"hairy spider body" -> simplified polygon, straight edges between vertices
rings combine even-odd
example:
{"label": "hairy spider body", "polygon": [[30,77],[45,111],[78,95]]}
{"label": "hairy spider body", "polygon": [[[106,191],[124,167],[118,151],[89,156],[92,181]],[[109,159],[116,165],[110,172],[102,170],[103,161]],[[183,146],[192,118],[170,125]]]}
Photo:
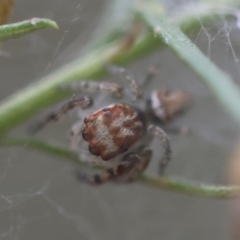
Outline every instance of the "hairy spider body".
{"label": "hairy spider body", "polygon": [[89,143],[89,150],[94,156],[99,156],[106,161],[111,159],[122,153],[126,152],[142,138],[146,130],[146,127],[143,120],[140,116],[140,113],[133,108],[125,104],[112,104],[91,114],[83,120],[85,124],[82,131],[82,136],[85,141]]}
{"label": "hairy spider body", "polygon": [[[123,68],[107,65],[107,70],[113,73],[119,73],[125,77],[131,91],[132,104],[130,105],[123,102],[119,103],[117,102],[100,109],[85,116],[83,123],[79,121],[73,126],[70,132],[71,142],[72,145],[77,151],[81,136],[88,146],[89,152],[87,155],[80,153],[80,161],[84,158],[89,162],[93,163],[92,159],[95,158],[95,163],[104,165],[107,169],[98,173],[91,175],[78,171],[77,175],[79,179],[91,184],[100,184],[108,181],[123,182],[130,182],[137,178],[147,167],[152,157],[152,151],[147,148],[154,137],[160,141],[163,151],[163,155],[160,159],[159,170],[162,174],[171,157],[171,149],[168,137],[161,127],[152,124],[156,122],[153,118],[157,119],[161,126],[172,120],[176,113],[183,110],[190,100],[189,94],[181,91],[169,91],[165,89],[153,91],[147,102],[145,110],[138,106],[136,101],[141,101],[143,97],[143,93],[141,88],[137,82]],[[86,92],[95,92],[97,91],[111,93],[115,98],[122,100],[124,94],[122,86],[116,83],[106,82],[97,83],[95,82],[76,82],[71,84],[61,86],[62,89],[79,90]],[[75,108],[86,109],[90,107],[94,104],[92,98],[88,96],[78,96],[69,100],[59,109],[52,112],[36,125],[36,131],[47,125],[49,122],[56,121],[63,115]],[[153,77],[152,71],[147,77],[148,81]]]}
{"label": "hairy spider body", "polygon": [[177,114],[184,110],[191,100],[191,98],[189,94],[183,91],[178,90],[172,91],[166,89],[153,90],[148,100],[148,106],[151,110],[151,113],[159,120],[163,122],[163,123],[167,123],[171,121]]}

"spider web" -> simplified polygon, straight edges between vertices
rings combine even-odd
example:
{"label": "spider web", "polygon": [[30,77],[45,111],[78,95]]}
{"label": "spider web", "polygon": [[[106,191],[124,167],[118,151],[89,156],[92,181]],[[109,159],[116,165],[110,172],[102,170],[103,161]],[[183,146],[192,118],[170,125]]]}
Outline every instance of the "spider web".
{"label": "spider web", "polygon": [[[89,187],[76,181],[73,174],[73,167],[50,156],[37,152],[29,151],[27,147],[19,148],[2,148],[0,154],[0,239],[35,239],[91,239],[95,240],[140,239],[226,239],[228,235],[225,202],[187,197],[146,187],[139,184],[127,185],[116,185],[108,184],[100,188]],[[159,69],[159,74],[148,90],[164,87],[189,91],[194,97],[194,103],[190,110],[176,122],[176,125],[186,125],[193,129],[193,134],[186,136],[170,136],[174,154],[173,160],[168,169],[167,174],[180,176],[200,181],[219,184],[224,182],[226,160],[237,137],[236,126],[230,118],[221,110],[206,86],[199,82],[194,74],[186,67],[167,49],[153,54],[127,67],[137,79],[142,79],[149,65],[156,65]],[[106,1],[68,0],[48,1],[26,0],[16,2],[12,22],[35,16],[46,17],[56,20],[61,28],[58,32],[44,31],[5,44],[1,54],[1,72],[3,77],[0,92],[3,99],[20,88],[52,71],[73,58],[89,40],[92,32],[96,28]],[[239,13],[233,8],[234,16],[217,20],[211,25],[205,24],[199,16],[200,30],[189,35],[191,39],[203,52],[238,84],[240,77],[239,57],[240,37],[240,26]],[[67,144],[66,135],[69,127],[77,119],[73,115],[61,122],[44,129],[37,137]],[[191,3],[191,8],[198,16],[198,10],[193,1],[165,1],[174,14],[178,9]],[[158,142],[153,142],[154,158],[147,172],[154,175],[159,153]],[[25,134],[25,126],[14,133],[20,135]]]}

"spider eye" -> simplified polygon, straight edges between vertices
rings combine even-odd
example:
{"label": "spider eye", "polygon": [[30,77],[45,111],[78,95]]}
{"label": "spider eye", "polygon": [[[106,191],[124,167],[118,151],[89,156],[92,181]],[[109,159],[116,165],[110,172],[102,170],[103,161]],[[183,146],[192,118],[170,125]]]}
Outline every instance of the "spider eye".
{"label": "spider eye", "polygon": [[165,90],[164,95],[165,97],[169,96],[171,92],[169,90]]}
{"label": "spider eye", "polygon": [[82,131],[82,136],[85,141],[87,141],[87,132],[86,131]]}
{"label": "spider eye", "polygon": [[106,112],[110,110],[109,108],[103,108],[102,110],[104,111],[102,112]]}
{"label": "spider eye", "polygon": [[129,147],[124,144],[121,146],[120,147],[121,152],[125,152],[129,150],[128,149]]}
{"label": "spider eye", "polygon": [[89,145],[89,149],[90,153],[96,156],[99,156],[100,155],[99,151],[96,147],[92,146]]}
{"label": "spider eye", "polygon": [[89,121],[88,120],[87,118],[84,118],[84,122],[85,124]]}
{"label": "spider eye", "polygon": [[152,101],[151,98],[147,98],[146,101],[147,106],[151,106],[152,105]]}

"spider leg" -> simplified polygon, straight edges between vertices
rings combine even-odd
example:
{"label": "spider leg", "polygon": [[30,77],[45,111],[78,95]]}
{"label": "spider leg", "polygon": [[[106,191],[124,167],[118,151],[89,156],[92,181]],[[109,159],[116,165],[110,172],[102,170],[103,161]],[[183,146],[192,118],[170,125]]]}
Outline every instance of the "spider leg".
{"label": "spider leg", "polygon": [[179,135],[179,134],[186,135],[184,134],[189,134],[191,131],[189,127],[187,126],[169,126],[165,127],[165,125],[163,128],[167,133]]}
{"label": "spider leg", "polygon": [[45,126],[51,122],[55,122],[59,120],[62,116],[66,114],[70,111],[76,108],[80,108],[85,109],[92,105],[92,99],[88,96],[77,96],[71,99],[70,99],[65,103],[58,109],[55,110],[50,113],[43,119],[35,125],[32,127],[31,132],[34,133],[38,132],[39,131],[45,127]]}
{"label": "spider leg", "polygon": [[70,136],[71,147],[73,150],[77,150],[78,149],[78,145],[81,139],[80,135],[82,131],[83,123],[80,121],[79,121],[75,123],[72,127],[69,134]]}
{"label": "spider leg", "polygon": [[142,172],[144,172],[144,171],[147,167],[148,166],[152,156],[152,151],[149,149],[144,149],[138,156],[139,160],[135,165],[133,169],[133,170],[130,171],[127,178],[123,181],[126,182],[131,182],[137,179]]}
{"label": "spider leg", "polygon": [[150,66],[148,70],[142,85],[142,89],[143,89],[149,85],[155,77],[157,73],[157,70],[155,66]]}
{"label": "spider leg", "polygon": [[85,81],[78,81],[74,82],[65,84],[59,86],[60,89],[65,90],[69,90],[75,92],[81,91],[90,93],[93,92],[103,92],[112,94],[116,97],[118,98],[122,98],[123,96],[123,89],[119,84],[110,82],[103,82]]}
{"label": "spider leg", "polygon": [[132,99],[135,101],[142,98],[143,94],[141,86],[137,83],[137,82],[125,68],[109,64],[105,64],[104,66],[108,72],[114,74],[114,75],[119,74],[123,75],[124,79],[126,79],[127,83],[128,83],[130,88],[132,92]]}
{"label": "spider leg", "polygon": [[88,175],[79,171],[77,171],[77,178],[81,181],[83,181],[89,184],[94,185],[99,185],[105,183],[105,182],[117,179],[117,178],[126,174],[133,169],[136,165],[137,164],[139,165],[141,161],[141,157],[138,154],[132,153],[125,157],[124,160],[115,167],[111,168],[109,168],[99,173],[92,175]]}
{"label": "spider leg", "polygon": [[163,150],[163,155],[161,159],[160,158],[159,173],[162,174],[163,174],[166,167],[168,163],[171,159],[172,151],[170,145],[169,139],[166,133],[159,127],[152,125],[148,127],[148,131],[152,136],[156,137],[160,140]]}

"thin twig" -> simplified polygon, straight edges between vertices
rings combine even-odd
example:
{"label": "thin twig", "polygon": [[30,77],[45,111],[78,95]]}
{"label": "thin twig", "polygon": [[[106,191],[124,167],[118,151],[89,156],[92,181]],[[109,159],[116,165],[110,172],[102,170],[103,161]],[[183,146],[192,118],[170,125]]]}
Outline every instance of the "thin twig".
{"label": "thin twig", "polygon": [[36,18],[32,18],[32,19],[10,24],[7,24],[0,26],[0,40],[1,42],[5,41],[9,39],[17,38],[30,33],[41,29],[50,28],[58,28],[57,24],[53,21],[46,19]]}
{"label": "thin twig", "polygon": [[79,158],[77,153],[73,151],[68,148],[64,148],[64,147],[59,145],[31,138],[20,138],[6,137],[8,138],[4,138],[0,139],[0,146],[5,147],[17,146],[21,146],[26,148],[33,149],[58,157],[74,164],[79,164]]}
{"label": "thin twig", "polygon": [[[130,49],[126,51],[122,51],[122,42],[116,41],[113,43],[103,44],[105,47],[99,47],[92,52],[85,55],[85,56],[70,63],[48,76],[18,92],[9,97],[0,103],[0,134],[4,134],[23,122],[41,109],[67,96],[56,90],[56,86],[61,84],[79,79],[99,78],[104,72],[102,67],[104,63],[110,61],[119,64],[125,64],[146,55],[163,46],[163,42],[154,37],[153,31],[144,31]],[[176,24],[183,28],[185,28],[186,21],[190,19],[187,30],[196,30],[196,21],[202,21],[207,20],[209,23],[216,20],[216,15],[218,14],[222,15],[226,13],[215,13],[213,7],[206,15],[202,12],[194,19],[191,13],[185,15],[178,18]],[[228,11],[225,15],[229,15]]]}
{"label": "thin twig", "polygon": [[178,27],[173,24],[169,23],[167,18],[161,13],[161,9],[159,4],[152,4],[148,2],[147,4],[142,4],[139,8],[137,12],[138,16],[150,27],[155,34],[156,38],[158,38],[169,48],[174,52],[176,56],[190,68],[193,72],[197,74],[204,83],[207,84],[210,89],[215,96],[218,101],[233,118],[240,124],[240,91],[238,86],[234,82],[227,74],[222,71],[201,52],[196,46]]}
{"label": "thin twig", "polygon": [[189,181],[168,177],[155,177],[144,175],[142,175],[139,179],[139,181],[143,184],[154,187],[160,189],[164,189],[168,191],[171,191],[181,193],[186,195],[202,197],[206,198],[210,198],[225,199],[239,196],[240,192],[240,186],[219,186],[202,183],[193,183],[193,181],[187,180]]}
{"label": "thin twig", "polygon": [[[142,184],[160,189],[163,189],[168,191],[172,191],[188,195],[207,198],[214,198],[223,199],[235,197],[240,194],[240,186],[218,186],[210,185],[202,183],[194,183],[191,181],[182,180],[174,178],[169,177],[149,176],[143,173],[137,181]],[[39,140],[28,138],[12,138],[0,139],[0,146],[10,147],[11,146],[23,146],[31,149],[35,149],[62,159],[76,166],[85,165],[79,161],[77,153],[61,146],[56,145],[45,142]],[[99,168],[99,166],[94,166],[94,168]]]}

